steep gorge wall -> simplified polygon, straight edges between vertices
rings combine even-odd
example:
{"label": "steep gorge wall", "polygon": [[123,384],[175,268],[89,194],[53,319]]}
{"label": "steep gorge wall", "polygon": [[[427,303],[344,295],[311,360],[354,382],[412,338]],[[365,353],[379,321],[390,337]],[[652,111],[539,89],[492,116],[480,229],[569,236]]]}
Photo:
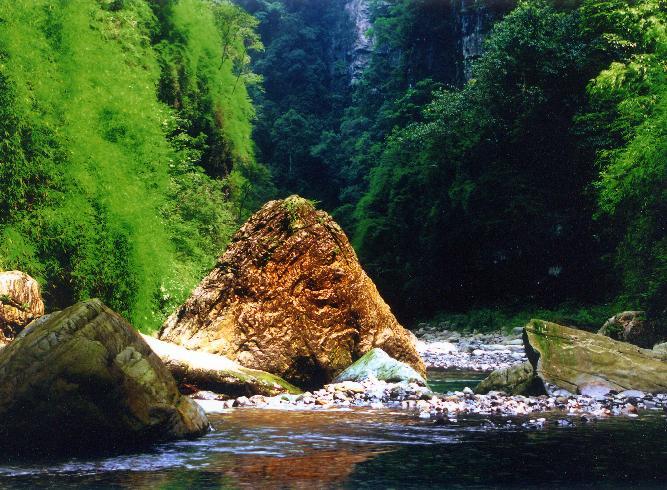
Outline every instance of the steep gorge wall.
{"label": "steep gorge wall", "polygon": [[[425,19],[423,42],[417,48],[415,55],[420,59],[423,65],[423,71],[433,73],[441,72],[442,81],[459,85],[471,78],[472,63],[482,54],[484,40],[494,23],[517,3],[513,0],[427,0],[421,2],[422,12],[434,14]],[[358,81],[371,60],[374,50],[384,48],[377,45],[372,33],[374,16],[378,11],[385,15],[389,12],[390,2],[375,3],[371,0],[348,0],[344,7],[350,22],[348,28],[352,32],[340,33],[340,37],[348,39],[346,50],[346,59],[352,84]],[[445,26],[435,32],[428,32],[433,25]],[[448,61],[444,66],[438,66],[438,62],[444,59]],[[389,56],[391,60],[398,56]]]}

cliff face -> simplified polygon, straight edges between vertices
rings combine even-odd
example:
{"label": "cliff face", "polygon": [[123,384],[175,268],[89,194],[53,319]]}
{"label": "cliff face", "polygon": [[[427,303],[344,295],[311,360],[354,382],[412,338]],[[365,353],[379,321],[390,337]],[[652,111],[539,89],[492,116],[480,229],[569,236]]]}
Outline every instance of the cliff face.
{"label": "cliff face", "polygon": [[457,13],[459,36],[460,40],[457,49],[459,50],[461,63],[460,68],[462,75],[463,81],[469,80],[472,74],[472,63],[482,54],[483,42],[487,33],[495,20],[495,15],[490,11],[486,5],[481,5],[473,0],[460,0]]}
{"label": "cliff face", "polygon": [[347,48],[348,68],[352,84],[358,81],[365,68],[367,67],[371,57],[374,43],[369,31],[372,27],[371,14],[369,0],[349,0],[344,7],[351,23],[352,33],[349,44]]}
{"label": "cliff face", "polygon": [[[509,0],[505,1],[491,0],[444,0],[436,2],[422,2],[419,7],[424,16],[423,34],[410,56],[415,59],[414,64],[419,64],[426,73],[439,75],[438,78],[447,83],[459,85],[470,79],[473,61],[482,55],[484,39],[494,23],[504,15],[516,2]],[[348,0],[344,7],[349,19],[348,33],[339,35],[348,39],[346,51],[351,83],[357,82],[368,65],[375,49],[384,49],[377,45],[371,33],[373,26],[373,15],[372,0]],[[405,53],[390,53],[395,60],[397,55],[405,55]]]}

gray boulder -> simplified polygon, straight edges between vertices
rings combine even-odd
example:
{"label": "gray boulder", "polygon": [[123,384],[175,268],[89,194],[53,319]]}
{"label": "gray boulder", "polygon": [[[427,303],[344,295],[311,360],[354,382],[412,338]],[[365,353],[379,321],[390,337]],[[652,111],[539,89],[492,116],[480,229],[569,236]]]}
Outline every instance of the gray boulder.
{"label": "gray boulder", "polygon": [[374,378],[388,382],[392,382],[396,383],[401,382],[416,383],[422,386],[427,386],[425,379],[414,369],[410,366],[391,357],[380,348],[374,348],[367,353],[343,371],[333,380],[332,384],[348,381],[359,382]]}
{"label": "gray boulder", "polygon": [[552,394],[560,390],[592,396],[603,396],[611,391],[640,390],[649,393],[667,393],[667,356],[661,352],[659,347],[655,350],[648,350],[629,343],[616,341],[608,337],[579,330],[540,320],[531,320],[524,330],[524,343],[529,362],[494,372],[477,387],[477,392],[502,391],[511,394],[532,395],[546,392]]}
{"label": "gray boulder", "polygon": [[507,368],[497,370],[493,372],[476,387],[475,393],[480,394],[486,394],[492,391],[502,391],[509,395],[540,395],[545,393],[544,385],[541,382],[535,375],[534,369],[531,362],[527,361]]}
{"label": "gray boulder", "polygon": [[618,314],[607,320],[597,333],[619,341],[625,342],[636,345],[643,348],[651,348],[658,339],[654,322],[647,320],[645,312],[641,311],[625,311]]}

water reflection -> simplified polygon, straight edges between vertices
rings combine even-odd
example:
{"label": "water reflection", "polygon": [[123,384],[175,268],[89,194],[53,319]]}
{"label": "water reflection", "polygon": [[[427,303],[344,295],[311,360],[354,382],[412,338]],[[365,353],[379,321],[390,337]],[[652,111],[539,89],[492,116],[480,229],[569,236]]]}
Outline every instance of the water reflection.
{"label": "water reflection", "polygon": [[609,486],[628,484],[656,485],[667,477],[667,427],[663,415],[644,416],[638,420],[616,419],[586,424],[577,420],[575,428],[561,428],[551,423],[545,430],[533,431],[505,425],[506,419],[489,420],[479,417],[460,418],[455,424],[438,426],[401,411],[382,410],[378,411],[360,410],[310,412],[245,409],[212,416],[215,431],[203,439],[161,445],[138,453],[62,460],[14,461],[0,458],[0,487],[24,488],[85,486],[95,488],[298,488],[385,487],[418,488],[440,486],[510,485],[550,485],[605,484]]}
{"label": "water reflection", "polygon": [[429,385],[434,392],[439,393],[446,393],[450,391],[460,391],[467,387],[473,389],[484,379],[489,375],[487,373],[476,371],[453,371],[432,369],[428,371],[428,379]]}

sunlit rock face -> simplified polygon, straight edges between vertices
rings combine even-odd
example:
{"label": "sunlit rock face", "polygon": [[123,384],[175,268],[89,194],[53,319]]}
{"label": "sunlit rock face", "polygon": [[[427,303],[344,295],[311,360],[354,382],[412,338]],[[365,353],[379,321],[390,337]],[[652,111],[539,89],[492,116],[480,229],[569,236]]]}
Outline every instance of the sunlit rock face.
{"label": "sunlit rock face", "polygon": [[44,305],[38,283],[31,276],[19,271],[0,272],[0,346],[11,342],[20,331],[31,322],[44,314]]}
{"label": "sunlit rock face", "polygon": [[304,388],[318,387],[331,380],[339,373],[374,347],[380,347],[392,357],[410,365],[421,375],[425,374],[424,365],[407,331],[398,322],[370,279],[362,269],[345,234],[327,213],[315,209],[312,204],[296,196],[283,200],[269,202],[241,228],[216,266],[196,289],[186,303],[169,318],[160,333],[160,338],[190,348],[227,356],[248,368],[265,370]]}

